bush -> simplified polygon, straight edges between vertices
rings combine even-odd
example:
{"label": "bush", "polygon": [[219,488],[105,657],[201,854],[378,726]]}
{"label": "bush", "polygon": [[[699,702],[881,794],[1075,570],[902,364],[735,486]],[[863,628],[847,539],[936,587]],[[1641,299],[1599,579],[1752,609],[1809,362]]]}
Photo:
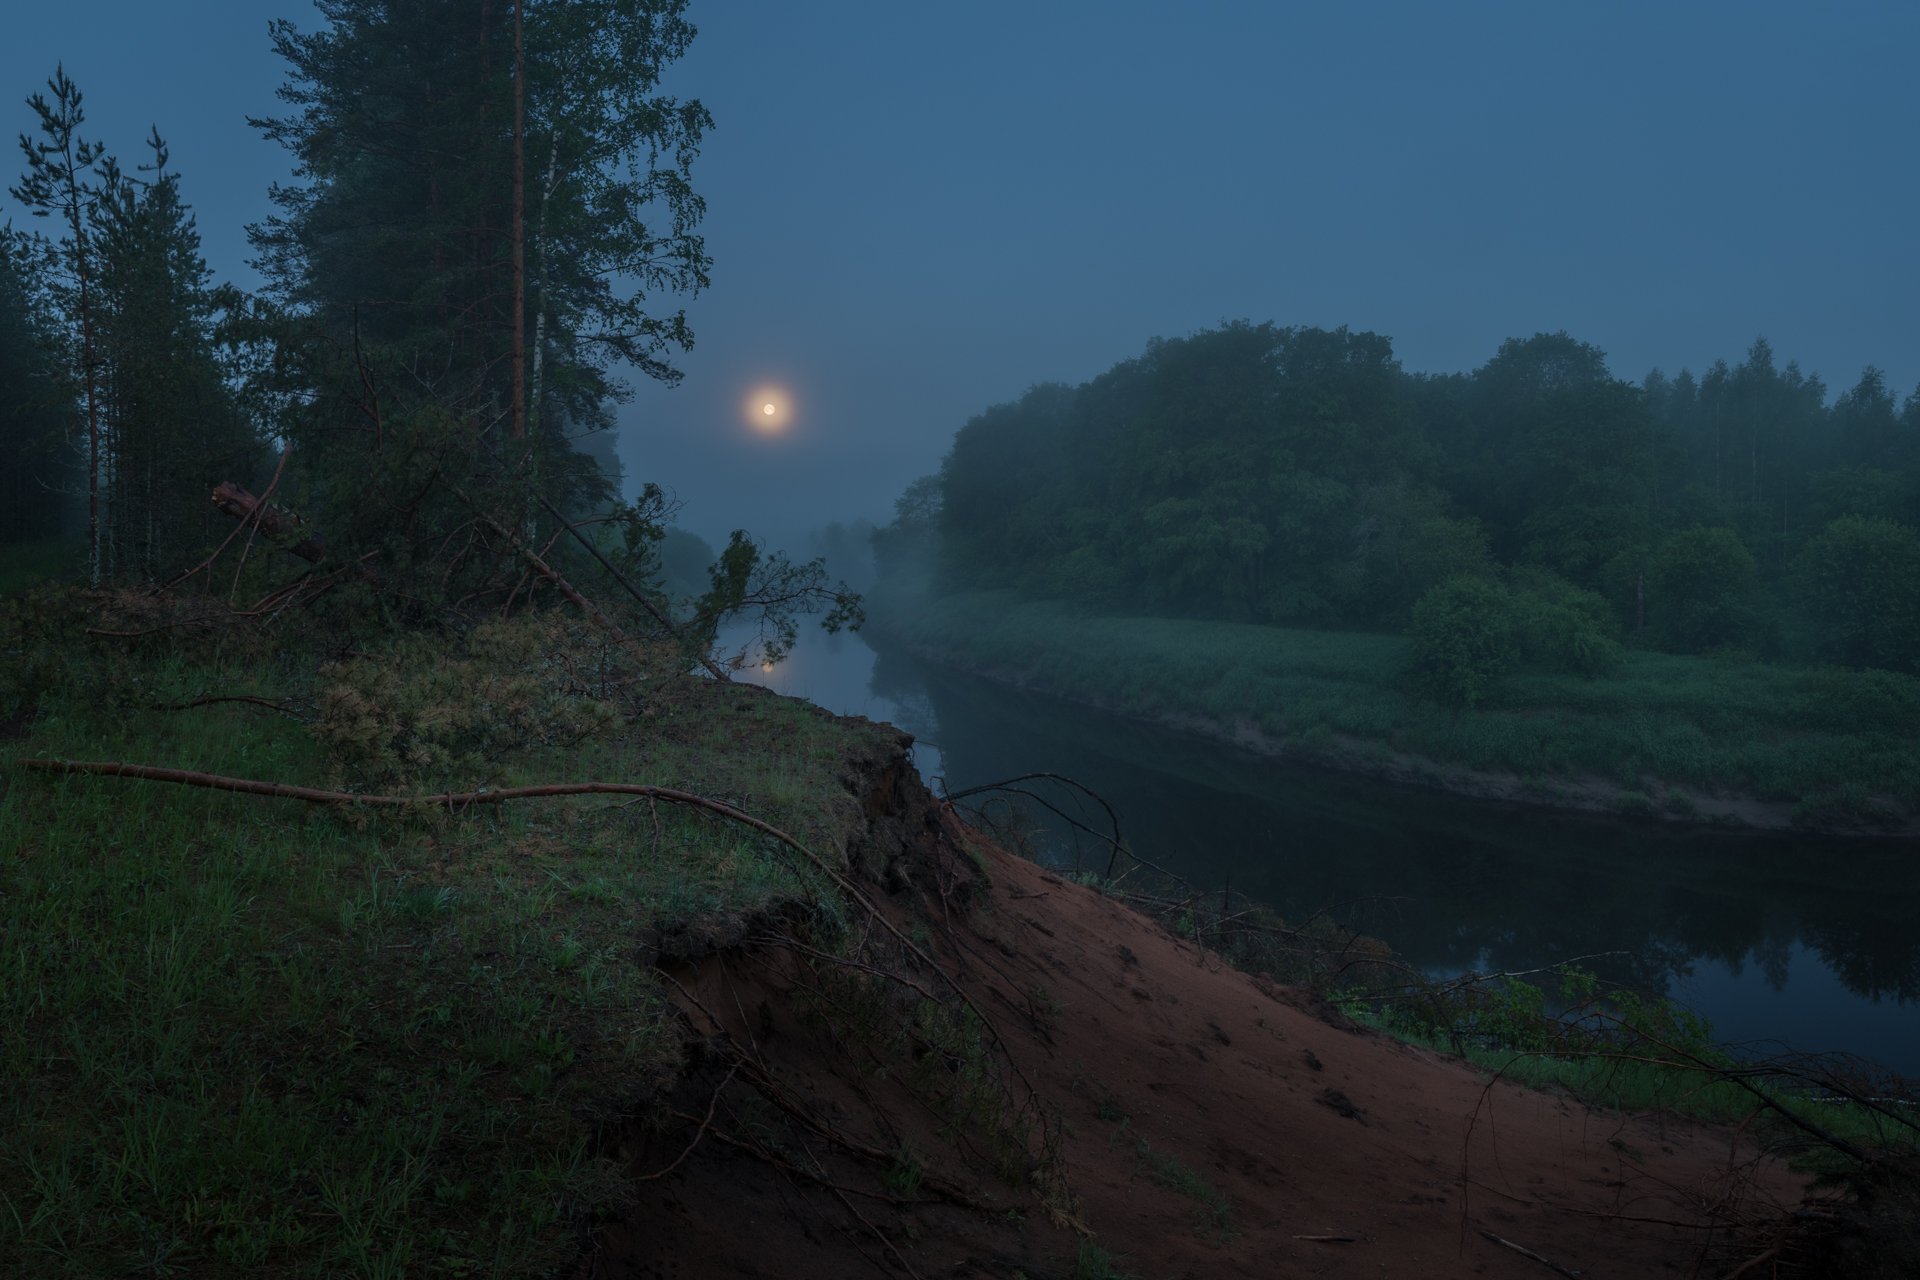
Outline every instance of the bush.
{"label": "bush", "polygon": [[1796,604],[1804,615],[1817,656],[1854,666],[1901,671],[1920,671],[1920,532],[1886,519],[1846,516],[1832,522],[1796,559],[1792,574]]}
{"label": "bush", "polygon": [[1699,653],[1722,647],[1751,635],[1754,625],[1752,599],[1757,577],[1756,561],[1731,529],[1696,527],[1673,535],[1662,544],[1647,564],[1647,605],[1655,640],[1662,648],[1681,653]]}
{"label": "bush", "polygon": [[463,639],[417,633],[404,636],[379,653],[323,665],[314,734],[329,756],[332,780],[374,790],[400,789],[433,780],[453,787],[494,780],[505,753],[540,745],[568,744],[609,728],[618,718],[612,706],[593,697],[592,677],[605,657],[604,641],[562,614],[531,613],[512,620],[484,623]]}
{"label": "bush", "polygon": [[1616,623],[1611,607],[1599,594],[1577,587],[1550,571],[1535,567],[1521,567],[1509,574],[1510,595],[1521,663],[1549,672],[1590,676],[1602,674],[1617,667],[1623,656],[1615,637]]}
{"label": "bush", "polygon": [[1516,569],[1507,585],[1459,574],[1429,591],[1414,607],[1409,650],[1410,672],[1419,691],[1445,704],[1470,707],[1484,701],[1505,674],[1524,667],[1560,674],[1599,675],[1615,668],[1624,656],[1613,634],[1612,611],[1604,599],[1539,568]]}
{"label": "bush", "polygon": [[1409,638],[1410,675],[1419,691],[1448,705],[1470,707],[1482,701],[1500,679],[1517,665],[1520,654],[1512,595],[1501,585],[1476,577],[1457,574],[1429,590],[1414,606]]}

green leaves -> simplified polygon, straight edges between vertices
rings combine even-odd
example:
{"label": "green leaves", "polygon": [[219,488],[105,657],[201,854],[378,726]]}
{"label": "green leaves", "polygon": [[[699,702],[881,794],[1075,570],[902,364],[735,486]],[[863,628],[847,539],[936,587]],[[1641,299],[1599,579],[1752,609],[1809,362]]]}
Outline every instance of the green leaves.
{"label": "green leaves", "polygon": [[866,619],[860,598],[844,583],[830,579],[822,558],[795,565],[783,553],[767,552],[743,531],[736,530],[716,561],[709,567],[710,589],[696,602],[693,623],[684,633],[690,641],[711,649],[721,624],[733,618],[744,619],[754,625],[758,656],[744,649],[731,660],[736,667],[754,661],[770,664],[781,662],[797,640],[799,617],[820,613],[822,628],[831,634],[842,629],[857,630]]}
{"label": "green leaves", "polygon": [[1753,599],[1757,583],[1757,567],[1753,557],[1732,529],[1697,527],[1676,533],[1664,541],[1646,565],[1646,587],[1649,624],[1663,647],[1678,653],[1698,653],[1738,643],[1752,635],[1755,624]]}
{"label": "green leaves", "polygon": [[1611,611],[1600,597],[1575,587],[1547,571],[1531,567],[1513,573],[1508,584],[1463,575],[1449,578],[1423,596],[1413,609],[1409,651],[1409,672],[1418,691],[1444,704],[1470,708],[1488,700],[1504,676],[1523,667],[1564,674],[1599,675],[1617,666],[1623,654],[1611,634]]}
{"label": "green leaves", "polygon": [[1794,593],[1818,656],[1848,665],[1878,667],[1894,671],[1920,671],[1920,531],[1883,519],[1847,515],[1833,522],[1808,545],[1793,565]]}
{"label": "green leaves", "polygon": [[1431,589],[1414,607],[1410,631],[1409,670],[1417,689],[1436,700],[1454,706],[1471,707],[1485,700],[1497,681],[1516,666],[1520,650],[1511,596],[1498,584],[1474,577],[1456,576]]}

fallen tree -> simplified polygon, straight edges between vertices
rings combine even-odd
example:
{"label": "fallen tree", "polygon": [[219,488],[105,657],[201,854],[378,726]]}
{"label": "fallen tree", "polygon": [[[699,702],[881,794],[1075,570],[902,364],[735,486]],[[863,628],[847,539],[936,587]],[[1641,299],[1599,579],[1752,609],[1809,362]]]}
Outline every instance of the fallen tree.
{"label": "fallen tree", "polygon": [[[301,523],[298,517],[280,510],[232,482],[220,482],[212,492],[212,502],[216,508],[242,522],[253,521],[260,530],[275,538],[291,537],[299,531]],[[311,563],[318,564],[326,558],[326,548],[316,537],[306,536],[286,547],[290,553]]]}

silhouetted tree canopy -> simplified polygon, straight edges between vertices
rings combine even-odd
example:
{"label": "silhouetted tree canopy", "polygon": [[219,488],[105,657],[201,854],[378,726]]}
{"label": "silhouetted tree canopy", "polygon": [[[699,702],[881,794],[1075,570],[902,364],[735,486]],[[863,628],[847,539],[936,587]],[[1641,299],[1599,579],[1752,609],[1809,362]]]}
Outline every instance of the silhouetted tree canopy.
{"label": "silhouetted tree canopy", "polygon": [[936,559],[943,588],[1006,587],[1136,612],[1270,623],[1421,630],[1448,671],[1429,683],[1466,702],[1488,671],[1530,664],[1565,670],[1601,670],[1617,652],[1616,639],[1690,653],[1731,650],[1910,670],[1920,495],[1920,391],[1900,405],[1874,368],[1829,406],[1824,385],[1756,340],[1741,363],[1629,383],[1610,373],[1603,352],[1562,332],[1510,340],[1471,374],[1408,375],[1380,334],[1242,323],[1162,341],[1079,387],[1047,383],[973,418],[959,431],[938,475],[917,481],[877,540],[884,570],[899,571],[911,546]]}

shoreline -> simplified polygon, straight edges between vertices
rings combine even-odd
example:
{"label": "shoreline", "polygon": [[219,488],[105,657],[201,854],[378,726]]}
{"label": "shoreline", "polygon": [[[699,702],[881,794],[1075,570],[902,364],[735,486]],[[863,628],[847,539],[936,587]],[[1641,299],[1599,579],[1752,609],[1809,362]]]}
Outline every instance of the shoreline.
{"label": "shoreline", "polygon": [[1637,788],[1590,771],[1538,776],[1447,761],[1400,748],[1385,740],[1336,731],[1320,734],[1315,745],[1272,732],[1246,713],[1228,719],[1192,710],[1152,710],[1062,687],[1042,674],[1044,660],[1018,666],[978,661],[962,650],[925,643],[888,624],[880,609],[866,627],[870,637],[926,663],[1011,689],[1047,697],[1105,715],[1229,747],[1266,760],[1371,779],[1391,786],[1425,789],[1489,804],[1713,829],[1802,834],[1882,842],[1920,838],[1920,812],[1876,825],[1858,820],[1820,821],[1803,812],[1801,802],[1766,799],[1728,789],[1713,789],[1652,777]]}

